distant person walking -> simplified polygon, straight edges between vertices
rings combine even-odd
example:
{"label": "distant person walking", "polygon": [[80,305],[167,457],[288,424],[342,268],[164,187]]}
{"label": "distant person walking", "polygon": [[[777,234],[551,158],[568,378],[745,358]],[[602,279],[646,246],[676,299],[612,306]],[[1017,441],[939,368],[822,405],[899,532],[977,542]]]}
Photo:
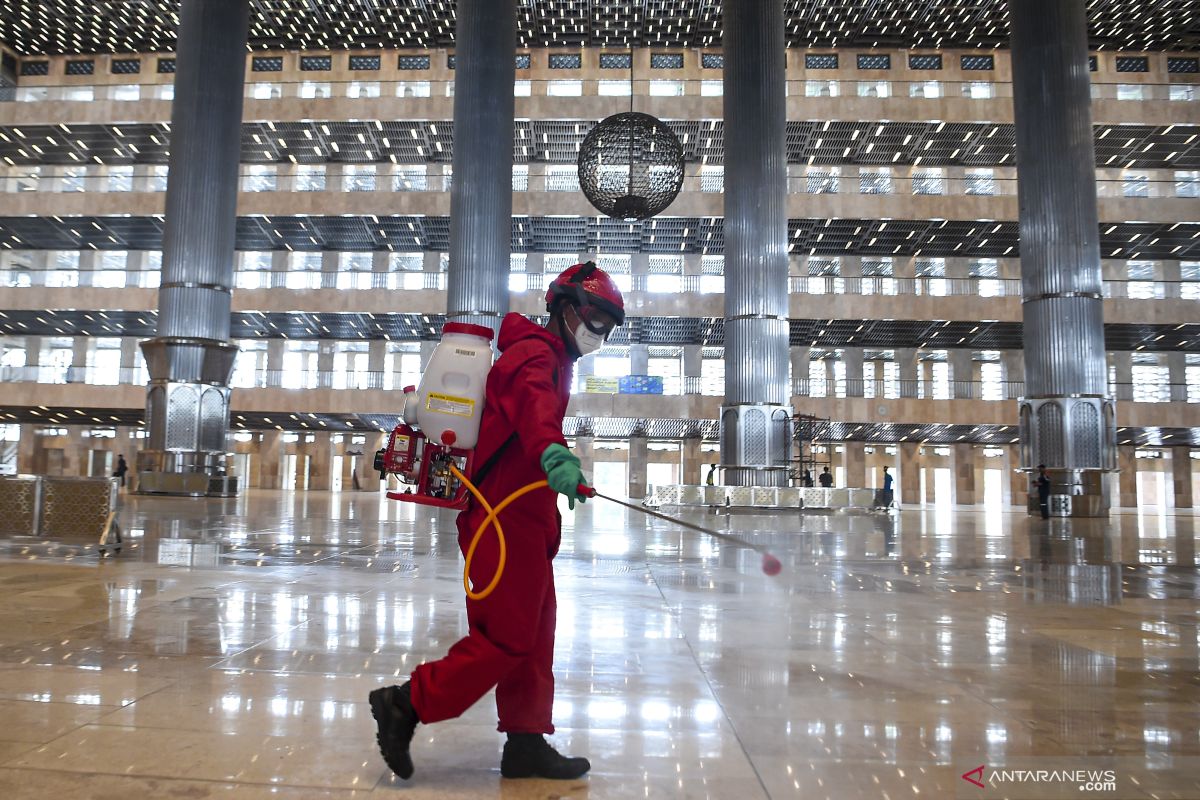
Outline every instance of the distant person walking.
{"label": "distant person walking", "polygon": [[128,470],[128,465],[123,455],[119,455],[117,466],[113,473],[113,477],[119,478],[121,488],[125,487],[126,483],[125,477]]}
{"label": "distant person walking", "polygon": [[828,466],[826,466],[819,477],[819,481],[822,488],[832,488],[833,484],[833,477]]}
{"label": "distant person walking", "polygon": [[814,486],[814,482],[811,473],[808,469],[804,469],[802,476],[802,486],[806,488],[811,488]]}
{"label": "distant person walking", "polygon": [[709,470],[706,479],[706,485],[711,486],[715,485],[715,473],[719,465],[715,464],[710,464]]}
{"label": "distant person walking", "polygon": [[1035,482],[1037,491],[1040,510],[1043,519],[1048,519],[1050,515],[1049,510],[1049,499],[1051,491],[1051,482],[1046,472],[1046,468],[1044,464],[1038,464],[1038,475]]}
{"label": "distant person walking", "polygon": [[872,510],[880,509],[887,510],[893,505],[893,477],[888,471],[888,467],[883,466],[883,487],[876,492]]}

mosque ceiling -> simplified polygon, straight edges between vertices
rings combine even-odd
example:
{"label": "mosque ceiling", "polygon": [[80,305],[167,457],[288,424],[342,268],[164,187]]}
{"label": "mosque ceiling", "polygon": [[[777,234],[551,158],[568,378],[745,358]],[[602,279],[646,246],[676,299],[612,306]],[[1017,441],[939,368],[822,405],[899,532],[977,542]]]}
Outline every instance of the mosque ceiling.
{"label": "mosque ceiling", "polygon": [[[1005,47],[1010,36],[1006,0],[784,0],[786,37],[789,47],[980,48]],[[251,0],[250,45],[253,49],[323,50],[369,48],[450,48],[454,47],[456,4],[445,0]],[[609,47],[720,48],[723,4],[717,0],[518,0],[518,45],[524,47]],[[0,7],[0,40],[22,55],[54,54],[165,52],[174,50],[179,14],[179,0],[4,0]],[[1088,0],[1089,36],[1093,49],[1126,50],[1195,50],[1200,44],[1200,0]]]}

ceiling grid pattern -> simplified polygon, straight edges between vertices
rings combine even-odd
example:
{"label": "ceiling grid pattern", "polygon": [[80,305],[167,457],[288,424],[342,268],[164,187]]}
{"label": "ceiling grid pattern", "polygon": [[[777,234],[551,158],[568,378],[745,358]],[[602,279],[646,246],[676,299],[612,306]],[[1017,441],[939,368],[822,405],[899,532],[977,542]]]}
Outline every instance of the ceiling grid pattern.
{"label": "ceiling grid pattern", "polygon": [[[1010,34],[1005,0],[892,0],[864,3],[854,0],[784,0],[785,32],[788,47],[1006,48]],[[324,50],[328,49],[454,47],[456,4],[450,0],[413,0],[399,4],[347,0],[251,0],[249,42],[252,49]],[[519,46],[695,48],[721,47],[722,2],[715,0],[518,0],[517,38]],[[85,4],[75,0],[9,0],[0,21],[0,39],[22,55],[145,52],[173,51],[179,18],[179,0],[103,0]],[[1198,0],[1088,0],[1089,39],[1093,48],[1132,50],[1196,50]]]}

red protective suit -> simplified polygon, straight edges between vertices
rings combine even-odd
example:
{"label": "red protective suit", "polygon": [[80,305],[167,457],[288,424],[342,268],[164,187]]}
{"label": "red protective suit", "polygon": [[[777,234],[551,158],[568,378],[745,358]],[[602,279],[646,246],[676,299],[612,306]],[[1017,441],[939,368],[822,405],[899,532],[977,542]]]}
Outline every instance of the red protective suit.
{"label": "red protective suit", "polygon": [[[542,487],[514,501],[500,515],[507,542],[506,570],[492,594],[482,601],[466,600],[470,632],[440,660],[419,665],[411,677],[412,702],[423,724],[457,717],[495,686],[500,732],[553,734],[551,717],[554,683],[552,671],[556,610],[552,565],[561,534],[556,492]],[[550,443],[567,444],[562,432],[572,375],[572,364],[561,338],[514,312],[503,319],[498,342],[501,354],[488,375],[476,464],[483,465],[515,430],[516,434],[478,486],[493,507],[520,487],[545,478],[539,458]],[[470,578],[475,588],[486,586],[495,574],[498,558],[498,542],[494,527],[489,526],[473,556]],[[474,502],[458,516],[459,544],[465,554],[476,529],[487,513]]]}

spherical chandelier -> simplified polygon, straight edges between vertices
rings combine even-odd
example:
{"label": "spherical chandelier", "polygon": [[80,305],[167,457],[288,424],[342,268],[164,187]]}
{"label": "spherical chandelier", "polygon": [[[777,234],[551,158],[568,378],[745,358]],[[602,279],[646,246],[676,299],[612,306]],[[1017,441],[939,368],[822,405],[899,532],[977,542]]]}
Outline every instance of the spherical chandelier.
{"label": "spherical chandelier", "polygon": [[671,128],[653,116],[631,110],[607,117],[588,133],[581,145],[577,163],[580,187],[593,206],[607,216],[629,221],[645,220],[663,211],[674,201],[682,186],[684,166],[684,153],[681,143]]}

